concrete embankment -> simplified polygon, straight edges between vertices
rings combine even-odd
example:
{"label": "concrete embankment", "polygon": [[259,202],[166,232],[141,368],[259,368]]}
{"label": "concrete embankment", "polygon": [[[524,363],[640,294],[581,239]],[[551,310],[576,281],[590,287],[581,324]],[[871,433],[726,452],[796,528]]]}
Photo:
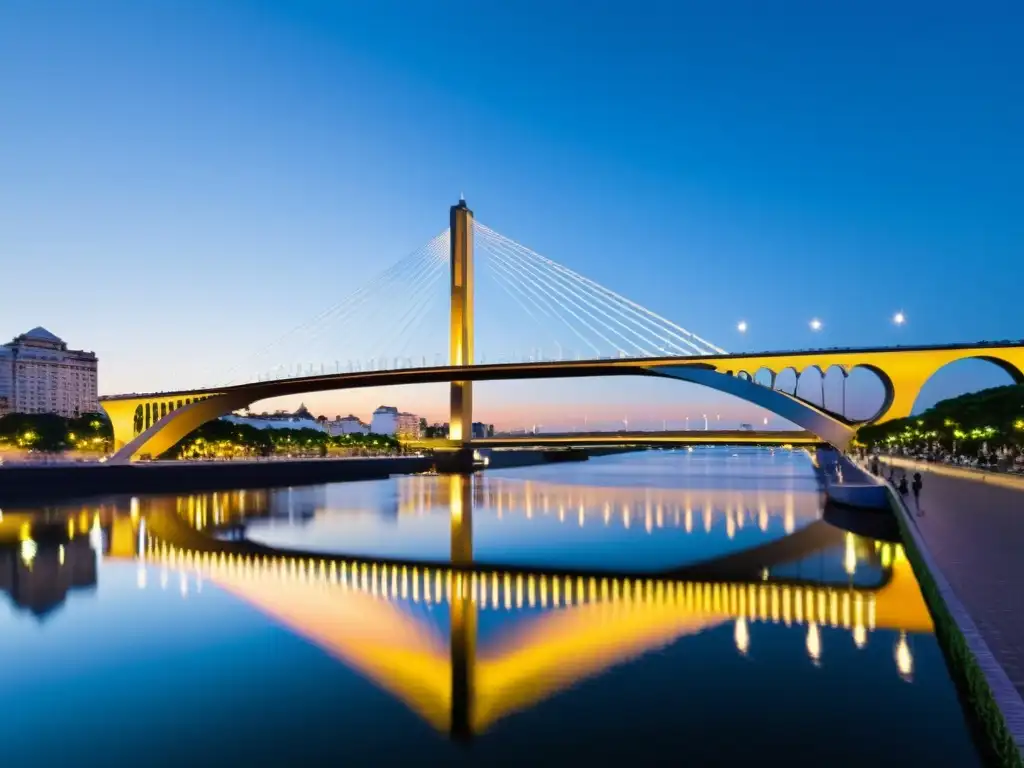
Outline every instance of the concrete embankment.
{"label": "concrete embankment", "polygon": [[818,461],[819,477],[823,483],[827,497],[832,503],[859,509],[885,511],[889,511],[889,501],[886,489],[875,478],[844,455],[833,449],[820,449],[818,453]]}
{"label": "concrete embankment", "polygon": [[275,461],[172,462],[144,463],[117,466],[96,464],[4,467],[0,472],[0,504],[26,500],[42,501],[112,494],[170,493],[239,488],[286,486],[385,478],[394,474],[407,474],[426,471],[432,466],[432,459],[424,457],[387,457],[377,458],[331,460],[326,459]]}
{"label": "concrete embankment", "polygon": [[[133,494],[184,493],[227,489],[293,486],[352,481],[382,479],[395,475],[425,472],[443,463],[430,456],[344,459],[199,462],[194,461],[141,463],[126,465],[91,464],[6,466],[0,469],[0,506],[14,502],[43,503],[102,495]],[[591,456],[617,452],[622,449],[598,450],[541,450],[493,451],[489,467],[495,469],[535,465],[563,461],[583,461]]]}

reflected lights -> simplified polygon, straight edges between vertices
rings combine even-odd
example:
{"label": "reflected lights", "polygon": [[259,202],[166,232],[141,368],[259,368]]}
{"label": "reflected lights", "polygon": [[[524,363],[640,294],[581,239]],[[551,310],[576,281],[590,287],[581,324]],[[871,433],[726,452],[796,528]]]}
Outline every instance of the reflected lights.
{"label": "reflected lights", "polygon": [[31,539],[25,539],[21,541],[20,548],[20,554],[22,559],[26,566],[31,566],[38,550],[37,544]]}
{"label": "reflected lights", "polygon": [[857,624],[854,628],[853,633],[853,637],[855,645],[858,649],[862,649],[866,644],[867,639],[865,627],[861,624]]}
{"label": "reflected lights", "polygon": [[819,627],[816,622],[809,622],[806,643],[806,647],[809,655],[816,666],[820,664],[821,652],[821,639]]}
{"label": "reflected lights", "polygon": [[856,573],[857,557],[854,536],[848,532],[845,536],[845,544],[844,567],[847,574],[852,576]]}
{"label": "reflected lights", "polygon": [[750,642],[746,618],[741,616],[736,620],[734,632],[734,638],[737,650],[744,656],[747,654]]}
{"label": "reflected lights", "polygon": [[901,630],[895,650],[895,658],[900,677],[909,682],[912,678],[913,666],[913,660],[905,632]]}

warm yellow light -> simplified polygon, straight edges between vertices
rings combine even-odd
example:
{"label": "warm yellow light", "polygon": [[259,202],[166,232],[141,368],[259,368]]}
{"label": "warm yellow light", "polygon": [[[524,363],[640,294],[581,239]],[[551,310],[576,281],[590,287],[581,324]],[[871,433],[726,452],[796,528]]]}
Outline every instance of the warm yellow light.
{"label": "warm yellow light", "polygon": [[20,554],[25,565],[30,567],[37,553],[38,548],[35,542],[31,539],[26,539],[21,542],[20,549]]}
{"label": "warm yellow light", "polygon": [[861,624],[857,624],[854,628],[853,633],[853,637],[855,645],[858,649],[862,649],[866,644],[866,639],[867,639],[865,627]]}
{"label": "warm yellow light", "polygon": [[809,656],[816,665],[820,664],[821,652],[821,639],[819,627],[815,622],[810,622],[808,626],[808,631],[806,641],[806,646]]}
{"label": "warm yellow light", "polygon": [[848,575],[852,576],[856,573],[857,557],[855,549],[855,543],[854,536],[850,533],[846,533],[845,538],[845,544],[844,567]]}
{"label": "warm yellow light", "polygon": [[737,649],[742,655],[746,655],[748,651],[750,642],[749,633],[745,617],[740,616],[736,621],[734,631],[734,639]]}
{"label": "warm yellow light", "polygon": [[911,679],[913,670],[913,660],[905,632],[901,631],[895,651],[895,657],[898,670],[901,677],[908,681]]}

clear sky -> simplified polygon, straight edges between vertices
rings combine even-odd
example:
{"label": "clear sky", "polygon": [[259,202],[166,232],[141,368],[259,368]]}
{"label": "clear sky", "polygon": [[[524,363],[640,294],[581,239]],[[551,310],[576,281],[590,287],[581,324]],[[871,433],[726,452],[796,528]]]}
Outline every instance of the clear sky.
{"label": "clear sky", "polygon": [[[187,0],[7,0],[0,8],[0,336],[11,337],[38,324],[101,356],[101,393],[174,388],[182,384],[218,383],[229,366],[341,298],[440,232],[460,191],[487,225],[617,290],[731,351],[840,345],[948,342],[1022,337],[1024,114],[1024,6],[1019,2],[647,2],[354,2]],[[745,418],[751,410],[664,383],[490,385],[479,388],[480,415],[512,423],[593,414],[670,419],[712,408]],[[317,410],[368,414],[379,401],[441,417],[443,388],[307,397]],[[902,329],[890,322],[898,308],[908,316]],[[815,315],[825,322],[820,334],[807,329]]]}

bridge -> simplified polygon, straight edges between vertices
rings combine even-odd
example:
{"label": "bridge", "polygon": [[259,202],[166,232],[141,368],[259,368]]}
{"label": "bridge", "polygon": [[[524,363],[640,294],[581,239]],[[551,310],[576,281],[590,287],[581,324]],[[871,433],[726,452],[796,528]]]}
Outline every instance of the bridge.
{"label": "bridge", "polygon": [[[448,364],[416,365],[410,359],[377,360],[378,370],[342,370],[339,361],[332,368],[280,370],[251,382],[169,392],[115,395],[100,398],[113,426],[116,452],[110,461],[121,464],[147,455],[156,458],[204,423],[264,399],[317,392],[409,384],[447,383],[450,388],[450,438],[455,449],[470,449],[477,443],[471,437],[473,382],[620,376],[650,376],[689,382],[751,402],[800,427],[817,440],[844,449],[860,424],[825,406],[796,395],[800,376],[812,369],[820,375],[836,367],[846,378],[855,367],[869,370],[879,378],[885,392],[881,409],[863,424],[909,416],[923,384],[942,366],[965,359],[984,359],[1004,369],[1016,382],[1024,382],[1024,342],[1004,342],[885,348],[862,348],[731,354],[670,321],[476,222],[464,199],[450,209],[450,228],[360,292],[334,315],[349,318],[370,301],[371,288],[387,295],[401,274],[414,286],[435,282],[444,265],[449,266]],[[488,257],[492,270],[520,308],[543,326],[562,323],[584,342],[592,356],[579,358],[488,363],[474,357],[474,255],[477,245]],[[412,293],[398,335],[415,326],[425,301]],[[798,381],[792,393],[780,390],[779,375],[791,370]],[[596,355],[605,346],[612,354]]]}

